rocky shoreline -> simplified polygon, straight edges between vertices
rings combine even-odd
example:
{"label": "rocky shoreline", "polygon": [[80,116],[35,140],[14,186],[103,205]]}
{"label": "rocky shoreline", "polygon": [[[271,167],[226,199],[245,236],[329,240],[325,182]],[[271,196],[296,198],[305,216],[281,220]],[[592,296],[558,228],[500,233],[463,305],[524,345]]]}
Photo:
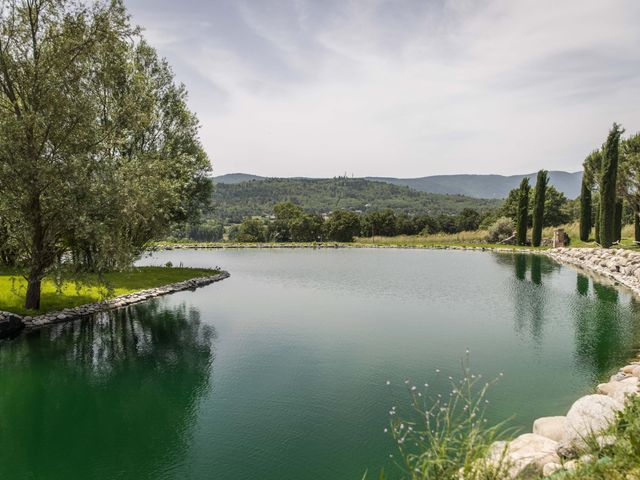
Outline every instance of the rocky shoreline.
{"label": "rocky shoreline", "polygon": [[[588,462],[596,460],[588,455],[579,456],[579,452],[587,437],[593,436],[601,444],[613,443],[616,439],[605,435],[604,431],[616,417],[617,412],[621,411],[630,395],[638,395],[640,391],[640,357],[622,368],[605,383],[598,385],[595,393],[579,398],[564,416],[543,417],[534,421],[532,431],[507,442],[503,441],[494,443],[486,460],[490,464],[508,466],[508,474],[511,479],[529,478],[541,475],[548,476],[563,470],[574,470],[580,462]],[[505,247],[438,246],[352,245],[323,243],[318,244],[247,244],[158,246],[159,249],[256,248],[375,248],[426,249],[489,251],[507,253],[542,254],[564,264],[571,265],[588,273],[603,277],[628,288],[635,294],[640,296],[640,253],[619,249],[575,248],[559,248],[546,250],[520,249]],[[178,291],[197,288],[229,277],[229,272],[222,272],[216,275],[198,278],[117,297],[107,301],[94,303],[34,317],[25,317],[21,320],[25,329],[34,329],[48,325],[72,320],[100,312],[122,307]],[[16,315],[0,312],[0,332],[4,322],[15,322]]]}
{"label": "rocky shoreline", "polygon": [[[507,442],[494,442],[486,462],[495,466],[502,465],[508,468],[508,478],[515,479],[534,478],[539,475],[548,476],[564,470],[571,471],[576,469],[580,463],[586,463],[598,460],[589,455],[578,456],[587,439],[592,439],[602,446],[615,442],[616,438],[605,434],[605,430],[615,419],[618,412],[622,411],[628,398],[640,394],[640,356],[610,377],[609,381],[598,385],[594,394],[587,395],[575,401],[565,416],[543,417],[534,421],[532,431]],[[602,276],[628,288],[636,295],[640,295],[640,253],[619,249],[569,248],[559,248],[540,252],[561,263],[572,265],[588,273]]]}
{"label": "rocky shoreline", "polygon": [[[223,271],[217,274],[204,277],[200,277],[155,288],[143,290],[129,294],[119,296],[108,300],[86,304],[71,308],[36,316],[28,316],[22,317],[6,312],[0,312],[0,338],[12,336],[23,330],[32,330],[50,325],[79,319],[96,313],[103,312],[139,303],[157,297],[185,290],[193,290],[228,278],[230,273]],[[2,329],[4,324],[7,329]]]}
{"label": "rocky shoreline", "polygon": [[211,243],[175,244],[158,244],[152,250],[160,251],[165,250],[185,250],[200,249],[198,250],[217,249],[364,249],[414,249],[437,250],[449,250],[490,251],[502,253],[513,253],[544,254],[545,250],[529,248],[477,246],[464,245],[408,245],[345,243],[324,242],[316,243]]}

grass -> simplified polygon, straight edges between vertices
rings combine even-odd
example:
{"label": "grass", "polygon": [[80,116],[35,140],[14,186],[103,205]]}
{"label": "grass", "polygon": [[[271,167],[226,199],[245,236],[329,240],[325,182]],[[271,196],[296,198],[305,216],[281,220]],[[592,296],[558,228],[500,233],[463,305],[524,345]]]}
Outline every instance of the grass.
{"label": "grass", "polygon": [[[591,455],[593,461],[580,464],[577,470],[570,472],[559,472],[547,478],[556,480],[602,480],[628,480],[640,478],[640,396],[636,395],[629,399],[623,412],[619,414],[617,420],[608,433],[617,438],[614,444],[602,447],[596,446],[582,453]],[[597,442],[588,442],[593,445],[597,445]]]}
{"label": "grass", "polygon": [[[390,476],[381,471],[379,475],[364,475],[363,480],[402,478],[406,480],[505,480],[509,479],[509,460],[506,456],[506,444],[497,444],[492,448],[493,441],[513,438],[515,430],[507,428],[504,422],[494,425],[487,424],[484,415],[488,389],[496,382],[484,383],[480,376],[471,374],[467,359],[463,365],[465,374],[459,382],[450,378],[450,393],[442,392],[441,396],[428,391],[430,387],[407,386],[411,401],[408,416],[405,408],[391,407],[389,432],[397,448],[397,455],[392,455],[399,470]],[[574,471],[559,471],[550,476],[530,475],[525,478],[544,480],[640,480],[640,394],[628,399],[625,407],[608,430],[597,434],[615,437],[615,442],[604,445],[596,440],[596,436],[586,439],[587,446],[577,453],[581,460]]]}
{"label": "grass", "polygon": [[138,267],[126,271],[106,273],[100,278],[96,275],[88,275],[80,281],[67,281],[60,285],[52,278],[45,278],[42,285],[41,300],[41,309],[36,311],[24,309],[24,301],[27,283],[25,279],[15,271],[0,268],[0,310],[7,311],[22,315],[35,315],[52,311],[56,311],[142,290],[153,288],[198,277],[207,276],[215,274],[217,270],[207,269],[160,267]]}
{"label": "grass", "polygon": [[490,426],[485,418],[485,411],[488,403],[487,393],[497,380],[486,383],[481,375],[472,374],[467,355],[462,364],[464,374],[459,381],[449,376],[448,391],[432,391],[428,384],[423,387],[406,384],[411,399],[410,406],[397,408],[393,406],[389,412],[390,420],[389,433],[397,447],[397,455],[392,455],[400,474],[389,477],[382,472],[378,475],[364,476],[364,480],[372,478],[402,478],[408,480],[461,480],[500,480],[505,478],[506,468],[504,453],[498,452],[498,456],[491,461],[486,460],[493,442],[511,437],[515,430],[507,427],[506,421]]}
{"label": "grass", "polygon": [[[329,241],[323,243],[360,247],[371,245],[388,246],[439,247],[451,246],[468,247],[501,248],[535,248],[530,246],[523,247],[514,245],[494,244],[486,242],[487,230],[479,230],[475,231],[469,231],[452,234],[440,233],[428,235],[401,235],[389,237],[378,236],[372,237],[356,237],[353,243],[344,243]],[[215,242],[202,242],[181,240],[169,242],[158,242],[154,245],[159,247],[166,246],[191,244],[203,247],[231,247],[242,246],[242,243],[225,241]],[[571,240],[570,247],[598,247],[594,241],[582,242],[579,237],[579,224],[576,222],[560,226],[569,236]],[[633,241],[634,235],[634,225],[625,225],[622,231],[622,240],[619,247],[624,248],[638,248]],[[555,227],[548,227],[543,230],[543,238],[552,239]],[[316,245],[316,242],[302,242],[295,245]],[[529,230],[527,238],[531,239],[531,230]],[[542,246],[536,248],[543,249],[550,247]],[[264,245],[269,242],[259,242]],[[275,245],[283,245],[272,242]],[[287,242],[292,244],[296,242]]]}

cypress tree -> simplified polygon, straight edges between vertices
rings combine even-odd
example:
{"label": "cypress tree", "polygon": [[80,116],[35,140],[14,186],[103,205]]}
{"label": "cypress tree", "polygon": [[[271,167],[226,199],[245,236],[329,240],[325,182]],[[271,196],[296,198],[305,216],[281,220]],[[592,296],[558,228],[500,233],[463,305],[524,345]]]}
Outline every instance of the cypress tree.
{"label": "cypress tree", "polygon": [[636,244],[640,243],[640,204],[636,203],[635,205],[634,212],[634,239]]}
{"label": "cypress tree", "polygon": [[616,235],[615,228],[616,188],[619,148],[619,140],[623,131],[618,124],[614,123],[609,133],[603,149],[600,188],[600,243],[602,247],[609,248],[614,241]]}
{"label": "cypress tree", "polygon": [[517,217],[516,238],[518,245],[526,245],[526,241],[528,224],[528,217],[529,189],[530,191],[529,179],[526,177],[522,179],[519,189],[519,196]]}
{"label": "cypress tree", "polygon": [[621,241],[622,229],[623,201],[623,198],[618,198],[615,205],[614,226],[614,241],[619,242]]}
{"label": "cypress tree", "polygon": [[542,238],[542,231],[544,219],[544,211],[546,190],[548,183],[548,172],[545,170],[540,170],[537,175],[534,197],[533,226],[532,237],[532,245],[536,247],[540,246]]}
{"label": "cypress tree", "polygon": [[599,206],[596,210],[595,219],[595,242],[601,245],[600,230],[600,211]]}
{"label": "cypress tree", "polygon": [[592,198],[591,183],[586,167],[583,174],[580,199],[580,240],[585,242],[589,240],[589,238],[592,226]]}

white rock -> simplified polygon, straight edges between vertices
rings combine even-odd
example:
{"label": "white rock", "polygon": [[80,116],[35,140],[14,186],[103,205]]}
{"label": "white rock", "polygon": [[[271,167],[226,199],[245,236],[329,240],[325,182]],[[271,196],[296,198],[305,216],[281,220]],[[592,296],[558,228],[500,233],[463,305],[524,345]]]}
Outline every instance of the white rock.
{"label": "white rock", "polygon": [[640,365],[637,365],[631,372],[631,374],[635,377],[640,377]]}
{"label": "white rock", "polygon": [[533,433],[539,435],[546,437],[557,442],[561,440],[567,428],[567,421],[565,416],[553,416],[551,417],[543,417],[535,420],[533,424]]}
{"label": "white rock", "polygon": [[628,378],[629,375],[626,374],[622,372],[618,372],[610,377],[609,381],[611,382],[623,380],[626,378]]}
{"label": "white rock", "polygon": [[605,395],[594,394],[583,397],[576,401],[572,406],[566,416],[567,423],[567,427],[561,443],[565,445],[584,446],[585,441],[590,435],[597,434],[608,427],[615,419],[616,413],[624,408],[623,403],[617,400]]}
{"label": "white rock", "polygon": [[565,470],[569,471],[573,471],[577,469],[578,465],[578,461],[576,460],[572,460],[565,462],[563,466]]}
{"label": "white rock", "polygon": [[638,392],[639,378],[637,377],[631,376],[620,381],[616,381],[598,385],[597,391],[600,393],[605,394],[619,401],[624,403],[629,395],[632,395]]}
{"label": "white rock", "polygon": [[596,441],[600,448],[604,448],[613,445],[616,441],[616,437],[613,435],[602,435],[597,437],[596,436]]}
{"label": "white rock", "polygon": [[559,471],[563,470],[563,466],[559,463],[552,462],[545,465],[544,464],[543,471],[543,476],[546,477],[550,476]]}
{"label": "white rock", "polygon": [[506,467],[508,471],[508,478],[513,479],[517,479],[538,478],[542,472],[545,465],[551,463],[560,463],[560,459],[555,450],[556,450],[558,443],[546,437],[532,433],[521,435],[512,441],[508,442],[495,442],[491,447],[488,460],[488,464],[494,467]]}

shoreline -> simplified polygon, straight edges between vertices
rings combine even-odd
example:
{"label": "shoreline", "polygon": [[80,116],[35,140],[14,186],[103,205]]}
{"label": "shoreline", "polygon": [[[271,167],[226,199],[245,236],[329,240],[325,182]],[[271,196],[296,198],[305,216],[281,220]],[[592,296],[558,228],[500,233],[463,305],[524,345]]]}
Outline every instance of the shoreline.
{"label": "shoreline", "polygon": [[[635,357],[611,376],[608,382],[597,385],[594,393],[583,395],[574,402],[566,415],[536,418],[532,426],[532,433],[525,433],[509,440],[493,443],[486,462],[509,462],[509,478],[519,478],[521,473],[535,471],[546,476],[562,470],[574,470],[579,464],[590,461],[586,456],[580,457],[580,449],[586,436],[594,434],[599,441],[612,441],[604,433],[604,429],[615,420],[617,413],[623,410],[629,396],[640,394],[640,356]],[[245,248],[356,248],[419,249],[492,252],[510,254],[540,254],[585,273],[598,281],[607,280],[629,289],[635,295],[640,297],[640,252],[621,249],[581,248],[563,248],[547,249],[446,245],[441,246],[407,245],[381,245],[305,244],[292,247],[288,244],[233,244],[222,246],[200,246],[196,249]],[[184,290],[191,290],[223,280],[230,276],[229,272],[223,271],[217,274],[188,280],[120,296],[101,302],[96,302],[38,316],[21,318],[26,332],[54,324],[76,320],[98,313],[132,305],[153,298]],[[172,246],[165,248],[159,246],[154,250],[194,249],[192,245]]]}
{"label": "shoreline", "polygon": [[14,332],[14,336],[51,325],[78,320],[94,314],[109,311],[143,302],[150,299],[181,291],[192,290],[229,278],[230,274],[224,270],[214,275],[195,278],[118,296],[102,301],[94,302],[34,316],[22,316],[6,312],[10,316],[19,318],[22,323],[22,328]]}

